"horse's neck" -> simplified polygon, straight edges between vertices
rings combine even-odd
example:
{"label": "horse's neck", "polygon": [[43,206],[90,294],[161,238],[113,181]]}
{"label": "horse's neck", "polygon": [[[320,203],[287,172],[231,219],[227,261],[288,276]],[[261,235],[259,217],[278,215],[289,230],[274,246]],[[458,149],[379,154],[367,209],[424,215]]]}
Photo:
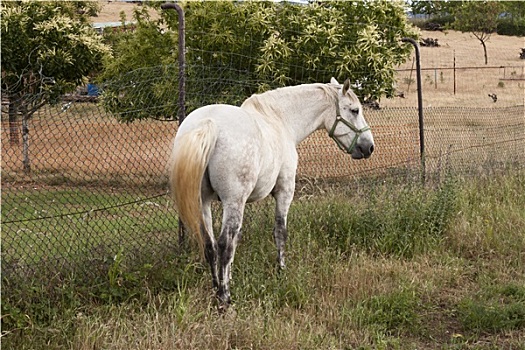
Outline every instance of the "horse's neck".
{"label": "horse's neck", "polygon": [[294,140],[297,145],[316,130],[324,127],[324,121],[329,113],[335,114],[335,101],[330,96],[329,88],[322,84],[310,84],[278,89],[258,96],[252,97],[243,104],[243,108],[247,108],[261,115],[270,122],[275,121],[279,121],[281,126],[286,128]]}

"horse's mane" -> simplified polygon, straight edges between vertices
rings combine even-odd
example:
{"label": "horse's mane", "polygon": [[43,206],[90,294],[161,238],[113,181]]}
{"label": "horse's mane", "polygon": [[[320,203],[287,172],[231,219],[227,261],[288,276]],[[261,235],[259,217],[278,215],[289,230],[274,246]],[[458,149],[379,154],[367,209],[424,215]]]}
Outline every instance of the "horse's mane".
{"label": "horse's mane", "polygon": [[[323,100],[334,104],[337,99],[337,91],[335,85],[329,84],[314,83],[280,88],[262,93],[263,94],[255,94],[245,100],[241,107],[242,108],[252,110],[265,117],[276,118],[282,117],[282,111],[289,110],[288,106],[293,104],[297,105],[298,102],[304,104],[304,95],[300,92],[307,90],[313,92],[317,90],[323,91],[322,98]],[[316,99],[314,103],[319,104],[319,99]]]}

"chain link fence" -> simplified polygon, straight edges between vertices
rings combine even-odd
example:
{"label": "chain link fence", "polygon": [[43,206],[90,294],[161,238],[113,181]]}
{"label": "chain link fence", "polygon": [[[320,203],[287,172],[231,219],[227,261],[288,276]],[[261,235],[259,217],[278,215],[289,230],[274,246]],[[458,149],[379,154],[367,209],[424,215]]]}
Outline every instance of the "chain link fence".
{"label": "chain link fence", "polygon": [[[177,218],[168,197],[165,166],[169,156],[171,142],[177,130],[177,123],[147,119],[128,124],[119,122],[95,103],[69,102],[61,106],[46,106],[28,122],[28,153],[31,173],[24,172],[24,143],[20,136],[22,131],[20,125],[9,126],[8,120],[2,119],[2,271],[5,277],[22,271],[40,271],[44,262],[56,268],[67,264],[89,273],[102,269],[121,248],[145,259],[162,256],[161,251],[173,251],[177,246]],[[445,166],[456,173],[473,175],[525,162],[525,126],[523,106],[501,108],[475,108],[445,107],[425,109],[426,173],[437,175]],[[419,140],[416,108],[386,108],[379,110],[367,110],[365,114],[373,130],[377,148],[373,157],[365,161],[355,161],[339,150],[323,130],[316,132],[299,146],[298,180],[326,179],[344,182],[383,176],[394,176],[407,169],[420,170]]]}

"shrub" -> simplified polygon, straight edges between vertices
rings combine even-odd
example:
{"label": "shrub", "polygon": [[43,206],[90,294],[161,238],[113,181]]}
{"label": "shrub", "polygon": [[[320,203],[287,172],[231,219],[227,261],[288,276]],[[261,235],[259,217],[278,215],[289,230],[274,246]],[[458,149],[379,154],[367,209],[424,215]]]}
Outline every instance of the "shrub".
{"label": "shrub", "polygon": [[502,19],[498,21],[497,28],[497,32],[499,35],[516,36],[525,36],[525,18],[518,20],[506,19]]}

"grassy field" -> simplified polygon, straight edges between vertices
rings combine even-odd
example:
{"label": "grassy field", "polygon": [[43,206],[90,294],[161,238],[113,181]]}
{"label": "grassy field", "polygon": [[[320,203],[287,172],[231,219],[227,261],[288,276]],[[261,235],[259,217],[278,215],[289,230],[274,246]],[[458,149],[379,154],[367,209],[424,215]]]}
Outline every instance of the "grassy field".
{"label": "grassy field", "polygon": [[[4,349],[412,349],[525,349],[525,196],[525,172],[516,169],[502,174],[466,179],[449,176],[440,184],[422,186],[389,180],[357,188],[333,188],[320,197],[301,192],[291,208],[287,271],[279,273],[276,268],[274,247],[271,235],[273,204],[270,200],[248,210],[244,234],[234,265],[232,292],[235,304],[225,315],[217,314],[208,272],[195,253],[166,253],[163,268],[125,263],[132,253],[126,247],[110,260],[107,271],[100,274],[94,284],[84,285],[72,276],[62,279],[50,292],[29,288],[3,299]],[[16,309],[13,298],[19,298],[18,305],[25,305],[25,309]],[[38,298],[46,293],[47,299]],[[99,220],[116,220],[108,217]]]}

